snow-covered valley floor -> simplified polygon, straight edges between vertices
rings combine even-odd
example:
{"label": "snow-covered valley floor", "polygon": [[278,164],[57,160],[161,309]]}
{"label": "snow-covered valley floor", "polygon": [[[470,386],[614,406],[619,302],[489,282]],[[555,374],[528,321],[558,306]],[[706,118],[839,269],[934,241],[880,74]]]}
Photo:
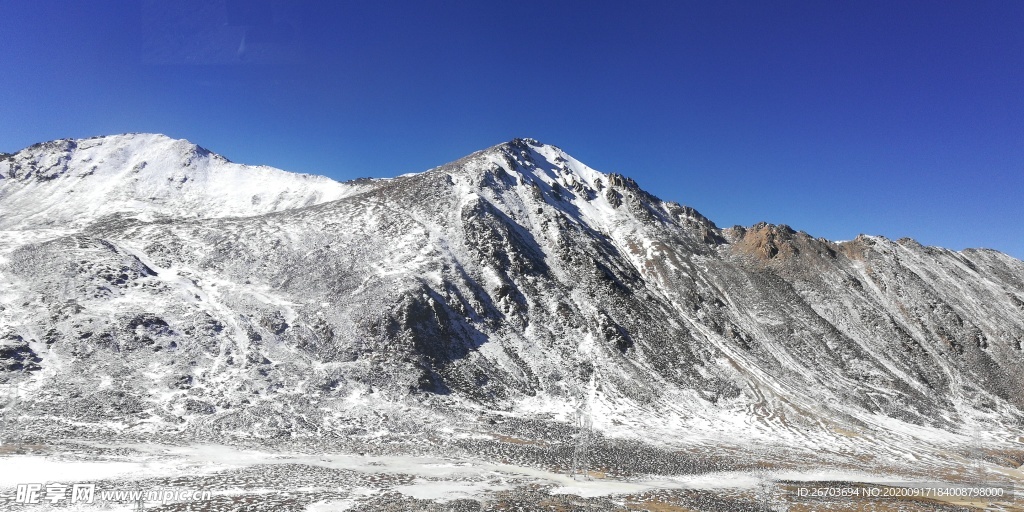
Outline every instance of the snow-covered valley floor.
{"label": "snow-covered valley floor", "polygon": [[[715,510],[1024,510],[1020,488],[1021,472],[1013,469],[987,470],[978,474],[948,472],[909,475],[849,467],[787,469],[763,462],[750,469],[667,474],[613,475],[591,466],[588,477],[572,477],[566,472],[526,464],[504,463],[462,452],[409,454],[386,449],[373,453],[350,452],[312,443],[260,446],[254,443],[224,444],[169,444],[65,439],[51,444],[8,443],[0,447],[0,506],[4,510],[139,510],[139,502],[102,494],[120,490],[209,492],[200,499],[144,499],[144,510],[178,511],[277,510],[315,511],[362,510]],[[70,503],[70,497],[53,503],[46,501],[48,484],[95,484],[93,504]],[[26,500],[25,485],[41,484],[37,504],[17,502]],[[979,491],[1002,493],[1001,497],[960,497],[944,495]],[[495,443],[515,449],[523,440]]]}

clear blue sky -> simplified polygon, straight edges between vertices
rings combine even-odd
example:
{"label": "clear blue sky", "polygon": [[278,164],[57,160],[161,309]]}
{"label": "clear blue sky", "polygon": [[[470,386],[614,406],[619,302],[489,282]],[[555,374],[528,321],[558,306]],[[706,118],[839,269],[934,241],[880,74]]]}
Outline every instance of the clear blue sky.
{"label": "clear blue sky", "polygon": [[955,248],[987,246],[1024,258],[1024,1],[844,1],[436,2],[244,2],[240,1],[32,2],[0,0],[0,151],[11,152],[38,141],[134,131],[157,132],[188,139],[235,160],[346,179],[362,176],[389,176],[426,169],[514,137],[531,137],[559,146],[598,170],[628,174],[659,197],[693,206],[723,226],[769,221],[833,239],[849,239],[862,232]]}

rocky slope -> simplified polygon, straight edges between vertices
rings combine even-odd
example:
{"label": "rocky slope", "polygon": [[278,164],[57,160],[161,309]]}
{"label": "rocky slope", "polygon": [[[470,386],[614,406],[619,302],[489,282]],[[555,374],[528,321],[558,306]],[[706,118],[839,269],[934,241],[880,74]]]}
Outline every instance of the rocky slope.
{"label": "rocky slope", "polygon": [[779,464],[831,456],[836,465],[871,463],[886,467],[956,465],[972,454],[1013,469],[1024,428],[1024,262],[991,250],[953,251],[866,235],[839,244],[774,224],[721,229],[691,208],[657,199],[627,177],[595,171],[553,146],[519,138],[419,174],[352,184],[235,164],[188,143],[153,134],[38,144],[0,161],[0,379],[20,385],[17,422],[50,432],[174,433],[218,438],[249,437],[351,438],[452,431],[454,417],[464,444],[502,432],[561,447],[579,416],[589,417],[597,436],[667,452],[750,449]]}

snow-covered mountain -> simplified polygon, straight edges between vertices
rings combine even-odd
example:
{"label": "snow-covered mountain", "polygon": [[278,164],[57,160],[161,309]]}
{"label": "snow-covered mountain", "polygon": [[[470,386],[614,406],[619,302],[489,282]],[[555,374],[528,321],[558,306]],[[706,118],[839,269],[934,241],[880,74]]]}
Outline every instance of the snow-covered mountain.
{"label": "snow-covered mountain", "polygon": [[235,163],[187,141],[156,134],[125,134],[79,140],[59,140],[35,145],[0,160],[0,203],[4,208],[0,229],[79,228],[110,215],[120,215],[144,220],[251,216],[335,200],[356,192],[370,185],[342,184],[321,176],[295,174],[264,166],[248,166]]}
{"label": "snow-covered mountain", "polygon": [[[0,326],[2,378],[26,390],[20,423],[47,431],[187,434],[220,437],[332,437],[417,436],[432,429],[451,432],[454,417],[468,432],[451,440],[470,451],[486,436],[532,433],[557,452],[565,438],[551,430],[587,415],[599,437],[631,440],[693,462],[715,450],[754,450],[778,464],[819,463],[918,470],[959,464],[967,450],[983,446],[992,460],[1017,450],[1024,432],[1024,262],[991,250],[953,251],[869,235],[839,244],[774,224],[721,229],[691,208],[659,200],[625,176],[594,171],[556,147],[527,139],[516,139],[419,174],[352,184],[231,163],[194,145],[154,134],[42,143],[0,162]],[[516,419],[516,432],[504,431],[494,415]],[[373,429],[358,418],[378,418]]]}

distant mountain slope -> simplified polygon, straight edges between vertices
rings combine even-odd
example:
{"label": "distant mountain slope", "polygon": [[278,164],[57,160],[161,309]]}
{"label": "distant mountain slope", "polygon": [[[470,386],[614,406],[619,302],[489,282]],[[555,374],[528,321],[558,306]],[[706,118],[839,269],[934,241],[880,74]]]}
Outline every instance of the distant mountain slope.
{"label": "distant mountain slope", "polygon": [[106,215],[123,214],[147,220],[162,218],[196,218],[255,215],[334,200],[359,191],[363,187],[339,183],[321,176],[293,174],[268,167],[236,164],[189,142],[155,134],[126,134],[77,140],[66,139],[39,144],[0,159],[0,204],[4,205],[5,214],[0,220],[0,229],[56,227],[81,227]]}
{"label": "distant mountain slope", "polygon": [[[597,172],[553,146],[521,138],[419,174],[378,181],[359,189],[321,179],[231,165],[185,144],[152,135],[112,140],[102,156],[58,142],[18,154],[5,168],[0,208],[15,212],[19,230],[0,260],[0,362],[8,371],[2,376],[34,390],[25,417],[65,428],[108,428],[111,420],[128,430],[250,436],[299,436],[346,432],[346,417],[394,407],[389,416],[415,422],[442,411],[495,412],[566,422],[586,411],[598,431],[669,447],[755,443],[880,464],[944,464],[952,448],[982,441],[1006,448],[1024,434],[1024,262],[990,250],[953,251],[867,236],[839,244],[776,225],[721,229],[691,208],[659,200],[625,176]],[[45,231],[51,211],[71,222],[137,207],[164,217],[86,223],[72,233]],[[111,164],[108,181],[76,177],[89,158]],[[29,200],[50,184],[67,199],[41,208]],[[134,177],[140,161],[152,162],[152,180]],[[115,197],[109,210],[80,198]],[[195,216],[199,204],[219,214]],[[287,196],[271,183],[295,190]]]}

